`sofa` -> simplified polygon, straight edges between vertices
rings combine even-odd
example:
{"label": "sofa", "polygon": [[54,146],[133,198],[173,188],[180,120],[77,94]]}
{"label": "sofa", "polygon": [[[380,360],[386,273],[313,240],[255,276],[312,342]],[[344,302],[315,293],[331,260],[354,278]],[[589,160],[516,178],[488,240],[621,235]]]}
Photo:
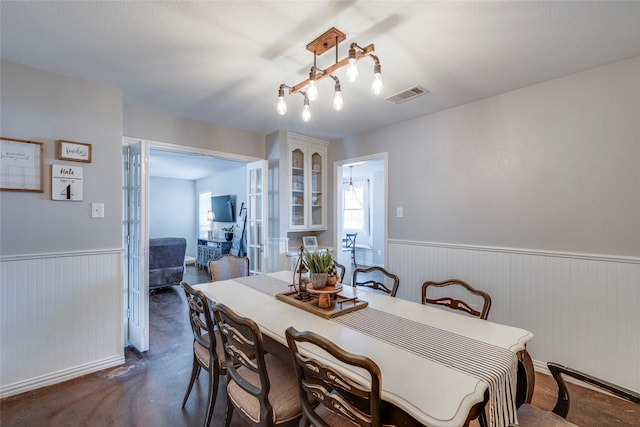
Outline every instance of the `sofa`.
{"label": "sofa", "polygon": [[177,285],[183,280],[186,245],[186,238],[165,237],[163,238],[153,238],[149,239],[149,290],[153,289]]}

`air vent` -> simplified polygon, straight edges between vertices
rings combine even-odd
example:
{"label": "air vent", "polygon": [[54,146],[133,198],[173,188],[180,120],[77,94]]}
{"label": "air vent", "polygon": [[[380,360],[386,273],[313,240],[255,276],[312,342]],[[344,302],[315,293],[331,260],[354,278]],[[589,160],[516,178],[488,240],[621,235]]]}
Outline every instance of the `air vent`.
{"label": "air vent", "polygon": [[416,86],[386,98],[386,100],[390,101],[396,104],[400,104],[419,96],[430,92],[430,91],[420,86]]}

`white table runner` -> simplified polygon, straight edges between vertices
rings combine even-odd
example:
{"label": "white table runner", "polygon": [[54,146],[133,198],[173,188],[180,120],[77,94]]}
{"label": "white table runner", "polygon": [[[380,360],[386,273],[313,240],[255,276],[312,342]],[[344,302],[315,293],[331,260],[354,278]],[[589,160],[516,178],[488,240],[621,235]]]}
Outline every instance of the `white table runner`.
{"label": "white table runner", "polygon": [[293,289],[290,284],[282,280],[266,275],[258,275],[254,276],[249,276],[232,279],[238,282],[253,289],[264,293],[268,295],[274,296],[279,293],[286,292]]}

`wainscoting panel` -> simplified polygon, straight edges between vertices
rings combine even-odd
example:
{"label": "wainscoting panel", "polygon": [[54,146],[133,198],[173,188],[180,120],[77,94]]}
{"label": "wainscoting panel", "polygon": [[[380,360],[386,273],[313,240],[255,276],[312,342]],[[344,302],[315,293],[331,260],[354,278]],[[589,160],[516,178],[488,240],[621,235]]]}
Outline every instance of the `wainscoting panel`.
{"label": "wainscoting panel", "polygon": [[571,366],[635,390],[640,390],[640,259],[574,254],[550,253],[514,249],[479,247],[421,242],[390,240],[388,247],[388,269],[399,274],[401,282],[397,296],[412,301],[420,301],[422,283],[428,280],[439,281],[451,278],[461,279],[491,294],[492,302],[489,320],[527,329],[536,336],[527,346],[537,366],[544,366],[548,360]]}
{"label": "wainscoting panel", "polygon": [[0,396],[4,397],[58,382],[124,362],[123,335],[123,315],[122,250],[4,257],[0,260],[0,348],[2,352],[0,363]]}

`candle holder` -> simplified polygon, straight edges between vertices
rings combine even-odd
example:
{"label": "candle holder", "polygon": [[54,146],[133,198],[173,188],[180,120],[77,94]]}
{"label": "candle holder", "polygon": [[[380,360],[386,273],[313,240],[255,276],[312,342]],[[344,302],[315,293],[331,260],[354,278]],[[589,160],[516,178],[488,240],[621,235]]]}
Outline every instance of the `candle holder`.
{"label": "candle holder", "polygon": [[[304,248],[302,245],[299,250],[298,259],[294,269],[293,280],[292,284],[296,292],[295,298],[302,301],[309,301],[314,297],[307,291],[308,284],[310,283],[309,279],[302,275],[309,272],[305,267],[302,261],[303,259],[303,254]],[[297,276],[297,285],[296,282],[296,274]]]}

